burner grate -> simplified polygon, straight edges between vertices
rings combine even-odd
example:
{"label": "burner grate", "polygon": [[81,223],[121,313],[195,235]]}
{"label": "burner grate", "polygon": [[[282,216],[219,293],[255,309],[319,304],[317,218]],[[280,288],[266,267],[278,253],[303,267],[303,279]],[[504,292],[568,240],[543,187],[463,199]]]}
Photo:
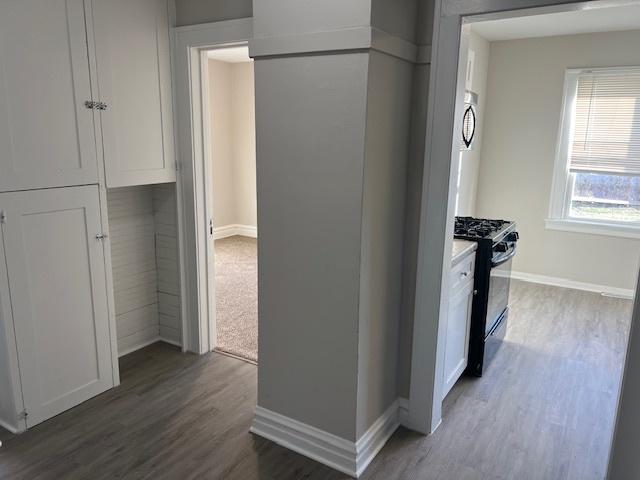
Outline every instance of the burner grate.
{"label": "burner grate", "polygon": [[484,238],[500,230],[503,226],[509,222],[502,220],[480,219],[469,217],[455,217],[454,235],[478,238]]}

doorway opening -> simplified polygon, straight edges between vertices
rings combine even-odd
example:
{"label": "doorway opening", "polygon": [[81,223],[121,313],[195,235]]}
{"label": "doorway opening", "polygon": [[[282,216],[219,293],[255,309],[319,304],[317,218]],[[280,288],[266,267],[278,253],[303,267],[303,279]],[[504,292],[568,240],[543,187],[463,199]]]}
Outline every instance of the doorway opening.
{"label": "doorway opening", "polygon": [[208,267],[210,312],[211,345],[215,351],[257,364],[258,356],[257,268],[257,223],[254,71],[253,60],[249,57],[247,45],[234,45],[205,51],[202,72],[202,105],[204,132],[204,179],[206,203],[208,208],[207,250],[209,257]]}
{"label": "doorway opening", "polygon": [[[446,451],[455,458],[473,450],[479,464],[491,458],[495,468],[485,473],[496,477],[526,475],[543,464],[545,478],[604,478],[606,472],[636,288],[640,247],[639,185],[629,165],[637,165],[636,145],[640,140],[640,91],[639,54],[626,46],[640,40],[639,5],[607,5],[590,10],[573,5],[472,16],[453,14],[441,21],[431,86],[433,117],[428,133],[430,180],[422,228],[425,245],[443,244],[437,259],[421,245],[428,265],[442,262],[442,278],[423,271],[425,299],[416,307],[416,325],[431,312],[439,317],[437,350],[434,361],[435,383],[427,402],[432,401],[430,430],[434,430],[440,418],[439,435],[454,438],[459,427],[475,432]],[[432,291],[441,301],[432,309],[427,304]],[[496,445],[509,456],[495,459]]]}

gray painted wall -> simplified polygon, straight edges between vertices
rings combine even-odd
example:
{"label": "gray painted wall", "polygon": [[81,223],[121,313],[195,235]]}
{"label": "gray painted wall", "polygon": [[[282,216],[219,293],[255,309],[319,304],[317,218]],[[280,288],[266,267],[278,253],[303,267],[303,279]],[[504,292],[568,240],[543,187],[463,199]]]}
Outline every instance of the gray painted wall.
{"label": "gray painted wall", "polygon": [[[411,346],[410,327],[413,320],[413,298],[424,141],[427,90],[429,69],[375,51],[355,52],[348,50],[278,57],[257,55],[255,62],[258,190],[260,353],[258,405],[349,440],[357,440],[398,396],[399,372],[408,380],[409,349],[399,358],[400,338]],[[288,36],[372,25],[405,39],[424,38],[416,32],[419,26],[431,30],[431,6],[418,8],[413,1],[335,2],[300,2],[292,0],[256,1],[254,7],[254,54],[260,51],[260,37],[276,36],[284,46]],[[414,273],[406,276],[403,264]],[[403,293],[405,282],[410,295]],[[408,244],[409,256],[403,255]],[[407,210],[412,217],[405,221]]]}
{"label": "gray painted wall", "polygon": [[[347,2],[340,0],[310,1],[302,2],[298,0],[272,0],[255,2],[253,13],[255,18],[254,33],[255,37],[264,37],[326,31],[336,29],[371,25],[393,35],[412,42],[416,42],[417,28],[418,3],[431,3],[414,0],[351,0]],[[422,9],[426,12],[430,9]]]}
{"label": "gray painted wall", "polygon": [[358,362],[358,392],[357,437],[361,437],[397,398],[397,366],[401,303],[403,233],[409,139],[411,88],[413,64],[373,50],[370,55],[369,72],[362,216]]}
{"label": "gray painted wall", "polygon": [[411,360],[415,303],[420,211],[422,191],[425,143],[426,117],[430,65],[417,65],[413,70],[410,153],[408,163],[407,174],[403,251],[401,320],[399,342],[398,379],[398,395],[406,399],[409,395]]}
{"label": "gray painted wall", "polygon": [[609,461],[608,480],[635,480],[640,478],[640,455],[638,455],[638,447],[640,436],[640,416],[637,411],[640,404],[640,375],[631,373],[640,371],[640,297],[636,297],[628,342],[626,363],[624,369],[612,448]]}
{"label": "gray painted wall", "polygon": [[176,26],[182,26],[228,20],[253,16],[252,0],[175,0],[175,10]]}
{"label": "gray painted wall", "polygon": [[371,0],[350,0],[346,2],[341,0],[306,1],[294,0],[254,1],[254,37],[265,37],[318,32],[366,25],[370,25],[371,9]]}
{"label": "gray painted wall", "polygon": [[[420,209],[422,194],[425,147],[426,118],[428,103],[430,64],[414,66],[413,75],[411,106],[410,149],[407,172],[403,252],[401,321],[399,339],[398,380],[398,395],[405,398],[409,396],[414,315],[415,305],[420,213]],[[433,28],[433,0],[418,3],[416,36],[419,45],[431,45]]]}
{"label": "gray painted wall", "polygon": [[417,41],[417,35],[418,23],[416,20],[418,13],[418,2],[415,0],[373,0],[371,7],[371,25],[388,33],[414,43]]}
{"label": "gray painted wall", "polygon": [[258,405],[350,440],[355,440],[359,288],[362,194],[368,59],[366,52],[302,57],[275,58],[255,61],[257,170],[259,248],[258,275],[260,327],[259,331],[260,361],[258,379]]}

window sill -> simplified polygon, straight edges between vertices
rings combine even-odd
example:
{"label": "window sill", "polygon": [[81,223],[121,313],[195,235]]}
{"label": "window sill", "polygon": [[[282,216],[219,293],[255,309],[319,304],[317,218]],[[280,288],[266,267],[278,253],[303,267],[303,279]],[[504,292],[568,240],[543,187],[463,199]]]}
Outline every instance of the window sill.
{"label": "window sill", "polygon": [[634,226],[601,222],[570,219],[545,219],[545,229],[582,233],[626,238],[640,239],[640,226]]}

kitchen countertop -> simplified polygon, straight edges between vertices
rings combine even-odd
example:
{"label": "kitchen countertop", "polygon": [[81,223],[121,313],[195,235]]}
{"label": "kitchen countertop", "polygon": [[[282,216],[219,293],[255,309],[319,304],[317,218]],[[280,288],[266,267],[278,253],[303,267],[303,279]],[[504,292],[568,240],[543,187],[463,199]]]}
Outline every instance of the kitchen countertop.
{"label": "kitchen countertop", "polygon": [[477,249],[477,243],[472,241],[454,239],[453,243],[452,254],[452,266],[454,266],[458,263],[468,255]]}

